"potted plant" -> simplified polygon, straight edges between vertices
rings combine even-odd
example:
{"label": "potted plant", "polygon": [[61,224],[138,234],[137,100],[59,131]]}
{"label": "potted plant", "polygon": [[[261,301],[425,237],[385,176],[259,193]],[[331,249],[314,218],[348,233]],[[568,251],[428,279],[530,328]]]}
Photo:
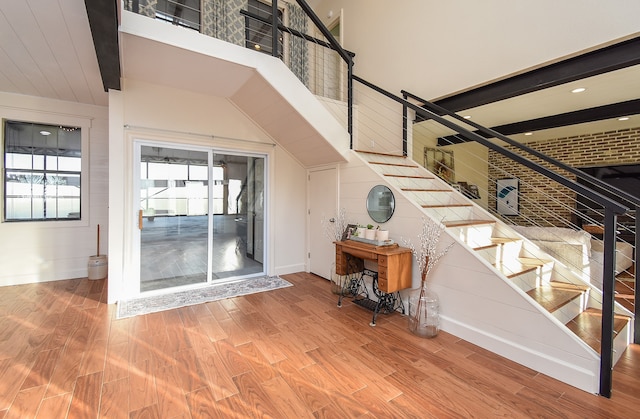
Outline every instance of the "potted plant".
{"label": "potted plant", "polygon": [[375,240],[376,236],[376,230],[372,227],[375,227],[371,224],[369,224],[367,225],[367,229],[365,232],[365,238],[369,240]]}

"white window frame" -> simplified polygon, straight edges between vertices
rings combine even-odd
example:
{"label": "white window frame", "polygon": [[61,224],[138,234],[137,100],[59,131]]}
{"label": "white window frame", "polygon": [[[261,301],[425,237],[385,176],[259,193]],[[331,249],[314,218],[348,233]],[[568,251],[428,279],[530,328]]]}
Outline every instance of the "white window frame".
{"label": "white window frame", "polygon": [[27,223],[32,226],[41,228],[87,226],[89,225],[90,164],[89,133],[92,121],[88,118],[76,117],[67,115],[27,110],[0,108],[0,120],[2,124],[0,143],[3,152],[0,164],[2,171],[3,180],[0,184],[0,192],[2,199],[0,210],[5,213],[5,178],[6,171],[4,153],[5,148],[4,129],[5,120],[29,123],[79,127],[81,131],[81,171],[80,192],[81,218],[77,220],[12,220],[6,221],[2,215],[0,222],[9,224],[22,223]]}

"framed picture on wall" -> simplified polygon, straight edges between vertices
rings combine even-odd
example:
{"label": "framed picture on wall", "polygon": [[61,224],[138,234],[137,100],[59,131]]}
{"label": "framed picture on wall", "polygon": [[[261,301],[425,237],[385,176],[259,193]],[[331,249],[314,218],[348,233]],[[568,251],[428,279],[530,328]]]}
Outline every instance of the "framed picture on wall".
{"label": "framed picture on wall", "polygon": [[503,215],[519,215],[519,182],[517,178],[506,178],[496,180],[496,209],[498,214]]}

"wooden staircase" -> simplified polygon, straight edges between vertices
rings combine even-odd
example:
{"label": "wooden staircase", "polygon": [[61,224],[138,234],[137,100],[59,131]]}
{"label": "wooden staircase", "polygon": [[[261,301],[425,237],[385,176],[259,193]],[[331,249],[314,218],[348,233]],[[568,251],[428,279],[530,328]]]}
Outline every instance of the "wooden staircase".
{"label": "wooden staircase", "polygon": [[[558,267],[558,262],[522,237],[444,182],[414,162],[401,156],[360,151],[359,155],[392,186],[417,205],[433,220],[442,222],[451,235],[470,249],[476,256],[489,262],[496,272],[517,286],[542,309],[549,313],[595,351],[600,353],[601,319],[600,301],[601,294],[586,283],[576,274],[567,273],[567,268]],[[625,312],[615,316],[614,332],[617,337],[630,323],[630,318],[624,310],[618,310],[622,306],[633,313],[633,290],[628,283],[618,285],[620,307],[615,310]]]}

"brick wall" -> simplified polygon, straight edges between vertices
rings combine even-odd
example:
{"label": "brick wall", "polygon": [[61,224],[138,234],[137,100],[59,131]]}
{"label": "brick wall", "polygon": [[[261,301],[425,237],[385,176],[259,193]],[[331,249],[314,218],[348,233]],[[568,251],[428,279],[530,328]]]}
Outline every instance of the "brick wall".
{"label": "brick wall", "polygon": [[[495,180],[502,178],[519,178],[519,196],[520,216],[508,216],[514,223],[524,225],[531,224],[565,226],[575,221],[573,214],[576,204],[576,194],[541,175],[537,174],[494,151],[489,151],[489,208],[496,208]],[[576,168],[614,164],[627,164],[640,163],[640,127],[628,129],[575,136],[528,143],[528,147]],[[548,165],[539,159],[525,154],[514,147],[506,147],[548,168]],[[559,173],[575,181],[575,176],[565,172]]]}

